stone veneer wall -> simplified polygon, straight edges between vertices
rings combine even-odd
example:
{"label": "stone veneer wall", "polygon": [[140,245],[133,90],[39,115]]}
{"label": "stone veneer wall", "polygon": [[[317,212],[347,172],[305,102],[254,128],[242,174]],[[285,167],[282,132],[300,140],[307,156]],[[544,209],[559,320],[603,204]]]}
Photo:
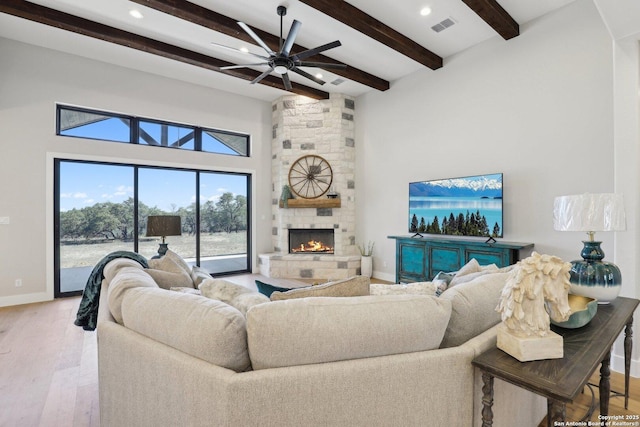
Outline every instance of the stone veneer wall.
{"label": "stone veneer wall", "polygon": [[[355,158],[354,99],[340,94],[332,94],[328,100],[315,100],[295,95],[284,96],[273,102],[272,107],[272,230],[273,254],[268,254],[272,258],[284,255],[288,258],[302,256],[308,255],[287,255],[288,247],[288,228],[333,228],[335,235],[335,259],[341,259],[341,266],[349,270],[353,269],[354,263],[343,261],[356,257],[359,271],[359,254],[355,240]],[[328,161],[333,171],[333,180],[331,188],[337,192],[341,200],[341,208],[280,208],[279,203],[283,186],[288,184],[288,174],[291,164],[300,157],[309,154],[319,155]],[[314,255],[313,259],[327,261],[334,255]],[[266,263],[266,257],[260,256],[261,264]],[[309,277],[308,268],[304,277]],[[335,278],[343,275],[334,273]]]}

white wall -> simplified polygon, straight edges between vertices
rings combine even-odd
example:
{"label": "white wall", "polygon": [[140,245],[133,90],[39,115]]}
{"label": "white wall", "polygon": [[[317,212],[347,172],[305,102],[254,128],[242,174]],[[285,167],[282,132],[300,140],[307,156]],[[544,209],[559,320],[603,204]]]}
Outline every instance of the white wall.
{"label": "white wall", "polygon": [[[218,170],[236,170],[253,173],[254,230],[253,263],[257,267],[257,253],[270,249],[271,104],[136,71],[0,38],[0,126],[2,138],[0,142],[0,217],[10,217],[10,225],[0,225],[0,306],[52,299],[53,245],[52,210],[53,190],[52,153],[61,153],[67,157],[166,165],[171,165]],[[57,102],[246,133],[251,135],[252,157],[246,158],[102,142],[55,136],[55,106]],[[22,278],[23,286],[17,289],[14,284],[16,278]]]}
{"label": "white wall", "polygon": [[[638,297],[640,286],[636,281],[638,237],[634,219],[638,210],[638,83],[637,51],[629,58],[624,51],[617,52],[615,76],[627,78],[616,93],[631,90],[623,99],[616,98],[616,106],[624,109],[625,119],[616,119],[614,136],[614,52],[612,40],[591,0],[579,0],[556,12],[521,26],[521,35],[509,41],[497,37],[446,60],[443,68],[437,71],[423,70],[394,83],[388,92],[371,92],[356,99],[357,188],[356,193],[357,241],[375,240],[374,277],[395,280],[395,240],[386,239],[388,235],[408,234],[408,182],[495,172],[504,172],[504,241],[535,242],[535,251],[556,255],[566,260],[578,259],[584,237],[579,233],[554,231],[552,217],[554,196],[587,192],[623,192],[627,201],[628,231],[620,233],[597,233],[608,260],[620,263],[623,277],[623,295]],[[636,343],[634,375],[640,377]],[[617,356],[613,366],[621,367]]]}

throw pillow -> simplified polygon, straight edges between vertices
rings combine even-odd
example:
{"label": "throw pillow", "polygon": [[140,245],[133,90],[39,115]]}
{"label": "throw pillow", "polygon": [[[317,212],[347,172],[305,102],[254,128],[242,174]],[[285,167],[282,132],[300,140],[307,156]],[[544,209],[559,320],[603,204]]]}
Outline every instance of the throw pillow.
{"label": "throw pillow", "polygon": [[192,278],[194,288],[198,288],[198,287],[204,280],[213,278],[208,272],[201,267],[194,265],[191,270],[191,280]]}
{"label": "throw pillow", "polygon": [[207,279],[200,284],[199,288],[203,296],[221,301],[235,308],[245,316],[250,308],[256,305],[265,303],[270,301],[268,297],[245,287],[228,281],[217,279]]}
{"label": "throw pillow", "polygon": [[178,256],[171,251],[167,251],[166,255],[159,258],[153,258],[148,261],[149,269],[146,270],[161,288],[168,289],[172,287],[193,287],[193,281],[190,273],[192,269],[185,270],[186,263]]}
{"label": "throw pillow", "polygon": [[174,262],[185,272],[188,274],[192,273],[191,272],[191,268],[185,260],[180,256],[176,253],[171,250],[167,250],[167,251],[164,257],[171,259]]}
{"label": "throw pillow", "polygon": [[365,276],[354,276],[350,278],[308,287],[292,289],[286,292],[282,292],[274,291],[270,297],[271,301],[311,297],[343,297],[364,296],[370,294],[370,278]]}
{"label": "throw pillow", "polygon": [[292,289],[293,288],[286,288],[280,287],[265,283],[261,281],[255,279],[255,283],[260,293],[268,297],[270,297],[272,293],[276,291],[281,292],[286,292]]}
{"label": "throw pillow", "polygon": [[452,312],[442,344],[442,348],[458,346],[500,322],[500,315],[495,309],[499,302],[502,290],[510,273],[483,274],[471,281],[449,288],[441,295],[440,299],[452,301]]}
{"label": "throw pillow", "polygon": [[451,303],[431,296],[419,295],[385,295],[339,298],[306,298],[275,302],[254,307],[247,314],[247,332],[249,353],[253,370],[330,362],[430,350],[438,347],[444,334],[451,311]]}
{"label": "throw pillow", "polygon": [[370,284],[370,295],[397,295],[401,294],[420,295],[435,295],[436,287],[433,282],[414,282],[416,283],[402,284]]}
{"label": "throw pillow", "polygon": [[167,290],[173,287],[189,287],[193,288],[193,282],[190,276],[184,272],[180,273],[175,273],[157,269],[153,269],[149,268],[144,270],[153,278],[160,288],[167,289]]}

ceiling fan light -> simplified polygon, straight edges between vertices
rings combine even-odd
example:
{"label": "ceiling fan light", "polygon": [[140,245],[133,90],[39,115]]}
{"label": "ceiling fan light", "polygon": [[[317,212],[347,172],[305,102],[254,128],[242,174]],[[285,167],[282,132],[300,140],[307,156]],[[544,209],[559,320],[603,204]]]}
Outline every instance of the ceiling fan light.
{"label": "ceiling fan light", "polygon": [[288,69],[286,66],[280,65],[278,65],[274,67],[274,70],[276,73],[281,75],[287,73]]}

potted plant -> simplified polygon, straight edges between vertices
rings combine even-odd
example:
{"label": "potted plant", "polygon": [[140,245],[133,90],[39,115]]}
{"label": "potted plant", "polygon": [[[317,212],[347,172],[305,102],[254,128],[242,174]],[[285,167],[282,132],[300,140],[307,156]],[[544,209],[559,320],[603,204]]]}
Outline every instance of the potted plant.
{"label": "potted plant", "polygon": [[371,277],[372,273],[372,256],[375,242],[369,241],[367,245],[358,245],[358,248],[361,254],[361,275],[368,277]]}

